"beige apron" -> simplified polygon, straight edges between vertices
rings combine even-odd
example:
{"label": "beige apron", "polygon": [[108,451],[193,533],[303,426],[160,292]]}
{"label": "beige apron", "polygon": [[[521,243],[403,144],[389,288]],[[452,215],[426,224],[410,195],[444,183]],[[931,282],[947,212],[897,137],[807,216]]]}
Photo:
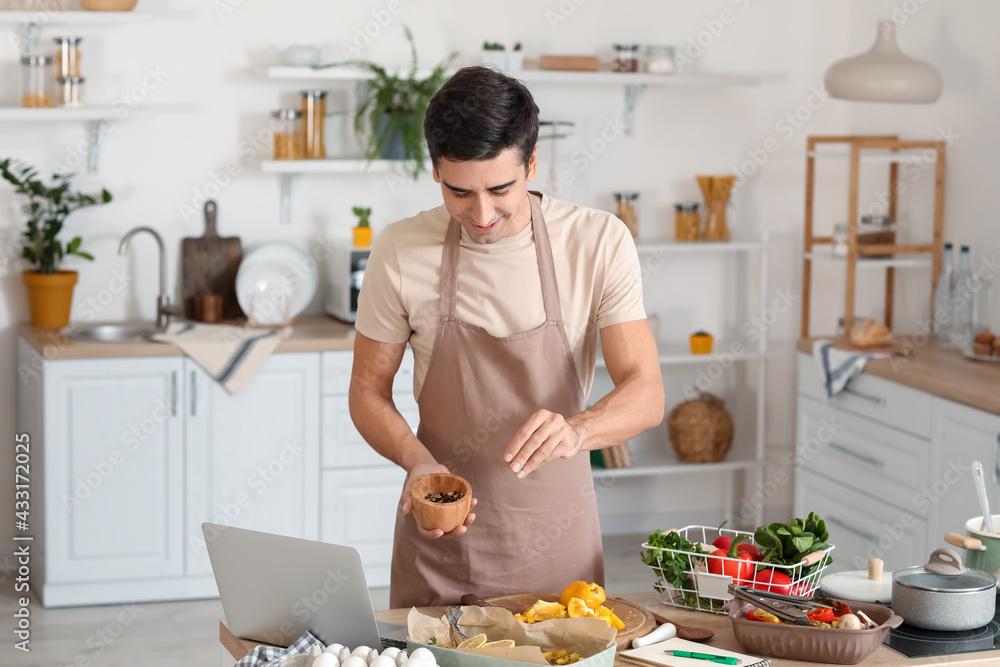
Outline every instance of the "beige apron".
{"label": "beige apron", "polygon": [[539,328],[505,337],[494,337],[482,328],[455,318],[461,226],[451,218],[442,254],[440,318],[431,359],[418,402],[420,419],[417,436],[438,462],[469,481],[478,502],[475,521],[464,535],[431,540],[419,536],[414,517],[397,510],[392,561],[390,599],[391,608],[455,603],[468,592],[485,598],[510,593],[559,591],[574,580],[603,583],[603,554],[594,487],[587,452],[549,462],[520,480],[501,459],[516,431],[536,411],[543,408],[568,417],[583,410],[585,400],[564,328],[549,238],[537,199],[529,195],[535,247],[547,320]]}

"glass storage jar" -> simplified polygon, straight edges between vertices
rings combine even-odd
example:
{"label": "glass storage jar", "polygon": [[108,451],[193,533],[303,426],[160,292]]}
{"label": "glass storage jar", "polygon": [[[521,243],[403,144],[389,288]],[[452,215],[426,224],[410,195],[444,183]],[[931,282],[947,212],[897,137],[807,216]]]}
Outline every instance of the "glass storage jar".
{"label": "glass storage jar", "polygon": [[83,100],[83,86],[86,78],[78,76],[70,77],[56,77],[57,98],[61,106],[66,107],[78,107],[82,106]]}
{"label": "glass storage jar", "polygon": [[639,197],[639,192],[624,191],[612,193],[617,203],[617,217],[623,221],[634,239],[638,237],[638,218],[636,208],[636,204]]}
{"label": "glass storage jar", "polygon": [[274,148],[273,160],[299,160],[303,158],[302,112],[295,109],[281,109],[272,112],[272,124]]}
{"label": "glass storage jar", "polygon": [[646,48],[645,57],[645,69],[648,73],[665,74],[672,74],[676,72],[675,50],[673,46],[659,45],[651,45]]}
{"label": "glass storage jar", "polygon": [[699,202],[680,202],[675,204],[675,240],[680,241],[695,241],[700,239],[700,223]]}
{"label": "glass storage jar", "polygon": [[64,36],[53,38],[58,49],[57,58],[57,77],[81,77],[80,52],[79,46],[82,41],[82,37],[74,36]]}
{"label": "glass storage jar", "polygon": [[613,44],[617,56],[616,64],[616,70],[622,72],[637,72],[639,68],[638,65],[638,58],[639,44]]}
{"label": "glass storage jar", "polygon": [[22,107],[52,107],[52,88],[53,80],[52,71],[53,57],[44,55],[34,55],[21,57],[22,73]]}
{"label": "glass storage jar", "polygon": [[302,92],[302,123],[304,139],[303,155],[305,159],[325,159],[324,128],[326,113],[326,92],[319,90],[307,90]]}

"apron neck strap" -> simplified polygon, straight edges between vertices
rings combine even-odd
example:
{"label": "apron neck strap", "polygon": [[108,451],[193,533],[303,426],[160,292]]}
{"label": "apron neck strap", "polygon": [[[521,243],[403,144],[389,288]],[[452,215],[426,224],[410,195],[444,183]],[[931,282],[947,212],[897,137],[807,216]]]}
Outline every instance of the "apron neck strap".
{"label": "apron neck strap", "polygon": [[[540,206],[533,195],[541,197],[541,193],[530,190],[528,196],[531,212],[531,221],[541,284],[545,313],[547,322],[562,322],[562,316],[554,263],[548,234]],[[442,258],[440,308],[442,320],[455,318],[457,298],[458,278],[458,263],[461,235],[461,225],[452,216],[447,230]]]}

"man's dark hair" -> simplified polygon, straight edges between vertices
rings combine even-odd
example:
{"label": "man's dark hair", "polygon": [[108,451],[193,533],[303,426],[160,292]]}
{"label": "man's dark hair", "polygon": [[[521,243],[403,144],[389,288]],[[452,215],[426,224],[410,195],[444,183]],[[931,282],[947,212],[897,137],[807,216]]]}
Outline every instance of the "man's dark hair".
{"label": "man's dark hair", "polygon": [[424,131],[432,161],[436,166],[441,158],[451,161],[488,160],[494,158],[506,149],[515,148],[520,152],[522,162],[526,167],[537,142],[539,125],[537,107],[530,92],[520,81],[492,68],[480,66],[462,68],[444,84],[429,102],[424,122]]}

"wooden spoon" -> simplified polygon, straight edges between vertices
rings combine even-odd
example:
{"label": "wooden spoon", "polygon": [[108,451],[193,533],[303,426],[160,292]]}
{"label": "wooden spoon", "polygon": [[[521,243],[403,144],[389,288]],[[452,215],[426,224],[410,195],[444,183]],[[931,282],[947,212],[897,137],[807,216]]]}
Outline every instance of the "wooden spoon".
{"label": "wooden spoon", "polygon": [[715,633],[711,629],[683,626],[660,615],[648,609],[647,610],[659,624],[670,623],[676,627],[677,637],[690,641],[697,642],[705,642],[713,638]]}

